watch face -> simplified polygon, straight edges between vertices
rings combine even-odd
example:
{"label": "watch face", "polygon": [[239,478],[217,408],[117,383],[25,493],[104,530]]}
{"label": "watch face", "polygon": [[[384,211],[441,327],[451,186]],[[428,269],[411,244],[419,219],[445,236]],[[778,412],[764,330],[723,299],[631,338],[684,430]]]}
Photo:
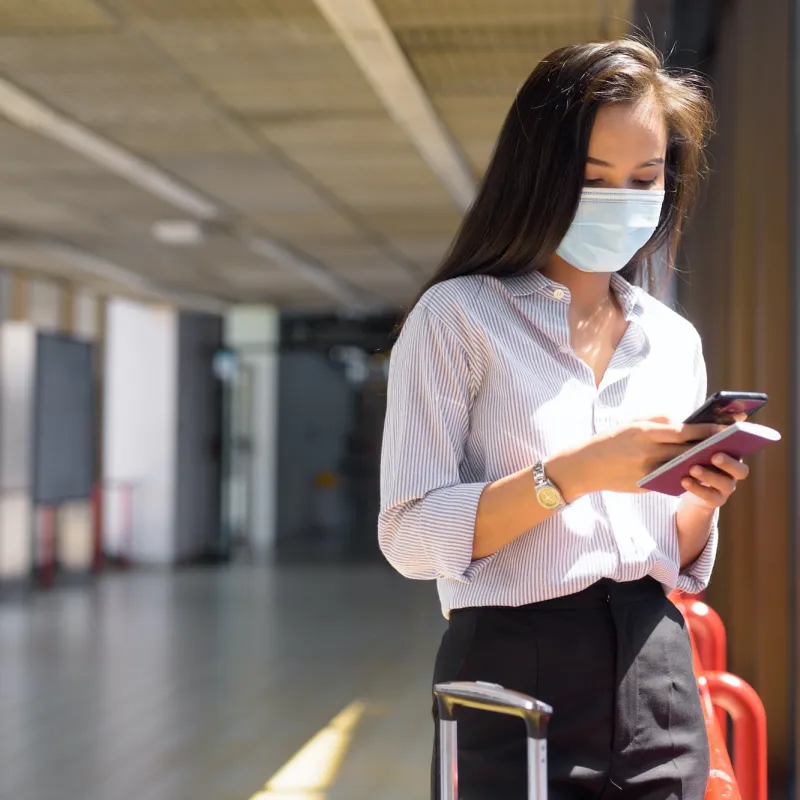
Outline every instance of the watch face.
{"label": "watch face", "polygon": [[548,486],[543,486],[538,491],[538,500],[542,506],[548,509],[556,508],[562,504],[562,500],[559,493],[555,488]]}

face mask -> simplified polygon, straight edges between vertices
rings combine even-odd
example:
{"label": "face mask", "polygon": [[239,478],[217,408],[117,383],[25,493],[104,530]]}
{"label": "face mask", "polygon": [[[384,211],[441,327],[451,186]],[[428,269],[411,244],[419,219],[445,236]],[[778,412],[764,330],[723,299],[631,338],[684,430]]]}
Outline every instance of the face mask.
{"label": "face mask", "polygon": [[633,257],[649,240],[657,228],[665,195],[664,190],[583,189],[578,209],[570,227],[557,251],[558,256],[581,271],[604,273],[617,272],[627,265]]}

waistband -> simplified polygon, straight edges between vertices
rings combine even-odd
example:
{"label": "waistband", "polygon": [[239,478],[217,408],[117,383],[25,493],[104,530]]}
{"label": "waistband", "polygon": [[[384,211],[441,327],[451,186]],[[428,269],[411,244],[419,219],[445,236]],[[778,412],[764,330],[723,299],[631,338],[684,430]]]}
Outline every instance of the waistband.
{"label": "waistband", "polygon": [[650,576],[638,580],[620,582],[605,578],[600,580],[579,592],[523,606],[529,609],[575,609],[596,607],[609,604],[614,605],[623,605],[649,600],[666,600],[666,594],[661,583]]}
{"label": "waistband", "polygon": [[[610,605],[618,606],[649,601],[665,602],[667,596],[661,583],[650,576],[634,581],[619,582],[606,578],[601,579],[579,592],[534,603],[514,607],[510,606],[502,607],[505,611],[524,613],[528,611],[565,610],[600,608]],[[452,614],[458,614],[455,609]]]}

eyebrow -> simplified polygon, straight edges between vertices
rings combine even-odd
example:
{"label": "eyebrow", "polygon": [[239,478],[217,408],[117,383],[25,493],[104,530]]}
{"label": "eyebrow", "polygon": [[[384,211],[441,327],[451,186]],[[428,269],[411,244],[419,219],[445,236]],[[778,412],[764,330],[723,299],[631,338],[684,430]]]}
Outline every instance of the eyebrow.
{"label": "eyebrow", "polygon": [[[639,164],[636,168],[643,168],[651,166],[655,166],[664,164],[664,157],[658,157]],[[598,166],[605,167],[613,167],[614,165],[608,162],[589,156],[587,159],[587,163]]]}

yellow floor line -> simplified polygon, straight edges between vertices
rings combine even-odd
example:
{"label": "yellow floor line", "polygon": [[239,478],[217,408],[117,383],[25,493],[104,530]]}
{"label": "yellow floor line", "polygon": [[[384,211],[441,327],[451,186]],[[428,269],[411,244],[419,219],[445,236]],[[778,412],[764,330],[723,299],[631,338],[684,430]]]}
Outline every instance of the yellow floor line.
{"label": "yellow floor line", "polygon": [[338,774],[350,744],[354,730],[366,710],[366,703],[355,701],[341,711],[330,723],[307,742],[266,784],[263,790],[252,796],[249,800],[325,800]]}

